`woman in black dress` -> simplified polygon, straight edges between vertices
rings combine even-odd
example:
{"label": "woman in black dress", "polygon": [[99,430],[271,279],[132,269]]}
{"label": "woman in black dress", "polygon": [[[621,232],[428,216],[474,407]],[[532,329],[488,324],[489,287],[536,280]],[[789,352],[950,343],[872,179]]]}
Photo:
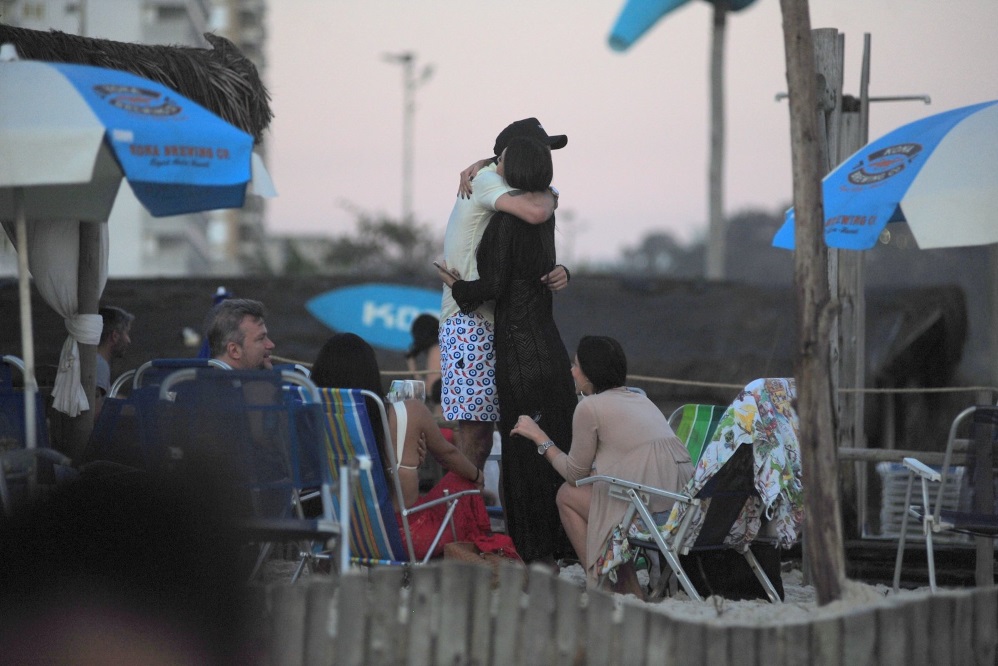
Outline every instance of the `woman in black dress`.
{"label": "woman in black dress", "polygon": [[[555,498],[562,480],[538,452],[538,446],[528,439],[510,434],[520,414],[530,415],[567,453],[572,437],[572,418],[577,402],[571,378],[571,362],[553,317],[552,293],[540,279],[555,267],[554,217],[539,225],[530,225],[511,215],[498,211],[491,219],[476,253],[480,279],[467,282],[444,276],[463,312],[470,312],[486,301],[495,300],[496,383],[499,399],[502,444],[503,504],[507,529],[524,561],[555,560],[575,556],[559,517]],[[549,187],[553,172],[550,149],[534,139],[520,137],[512,140],[499,159],[499,171],[510,186],[523,191],[542,191]]]}

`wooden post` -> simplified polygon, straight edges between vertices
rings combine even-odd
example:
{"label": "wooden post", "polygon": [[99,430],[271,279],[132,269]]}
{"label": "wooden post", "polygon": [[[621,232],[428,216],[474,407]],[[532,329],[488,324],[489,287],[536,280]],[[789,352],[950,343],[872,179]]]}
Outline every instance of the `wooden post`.
{"label": "wooden post", "polygon": [[726,25],[726,19],[728,11],[727,0],[714,0],[713,28],[710,75],[711,95],[711,115],[709,181],[709,236],[707,245],[706,268],[706,279],[711,280],[723,280],[725,276],[726,250],[726,224],[723,207],[723,173],[725,126],[724,121],[724,56]]}
{"label": "wooden post", "polygon": [[831,390],[828,331],[833,310],[827,279],[827,252],[824,244],[821,178],[824,172],[821,150],[818,104],[815,83],[815,56],[807,0],[781,0],[786,57],[791,127],[795,229],[795,282],[797,290],[799,343],[798,360],[798,406],[801,428],[806,527],[809,542],[804,555],[810,564],[819,605],[840,599],[845,576]]}
{"label": "wooden post", "polygon": [[[100,296],[100,244],[101,236],[100,223],[80,221],[79,226],[78,301],[78,314],[97,314]],[[86,394],[90,408],[72,419],[70,448],[66,453],[73,461],[78,463],[85,452],[94,424],[96,385],[96,354],[97,346],[79,343],[81,383]]]}
{"label": "wooden post", "polygon": [[[993,443],[995,434],[991,425],[975,422],[973,429],[974,476],[972,480],[974,491],[973,512],[988,515],[994,513],[994,460]],[[981,587],[989,587],[994,585],[994,539],[987,537],[975,537],[975,583]],[[981,391],[977,396],[977,404],[991,404],[993,398],[990,393]]]}
{"label": "wooden post", "polygon": [[[865,386],[865,329],[864,252],[843,250],[838,252],[838,281],[835,287],[840,305],[839,328],[839,388],[860,389]],[[870,54],[870,34],[865,34],[859,101],[854,98],[842,99],[838,147],[835,161],[838,165],[867,142],[868,89]],[[836,439],[839,448],[866,448],[864,426],[864,394],[857,392],[838,393],[838,431]],[[857,462],[854,466],[854,475],[843,479],[844,493],[849,493],[850,487],[856,500],[857,528],[859,538],[865,534],[867,463]]]}
{"label": "wooden post", "polygon": [[[838,335],[840,352],[837,371],[839,389],[862,389],[865,385],[865,300],[863,271],[865,254],[861,251],[837,250],[839,263],[838,280],[834,286],[840,306]],[[843,392],[837,394],[837,447],[842,448],[866,448],[865,435],[863,427],[863,394],[859,392]],[[862,536],[866,515],[865,481],[866,465],[858,462],[853,475],[843,478],[844,493],[856,498],[857,536]],[[845,157],[866,142],[859,142],[859,109],[843,111],[840,138],[843,148],[847,145],[854,146],[852,150],[843,150]]]}
{"label": "wooden post", "polygon": [[[817,117],[819,130],[818,143],[819,164],[818,173],[821,178],[832,169],[838,160],[838,144],[842,90],[844,39],[835,29],[818,29],[811,32],[814,45],[816,91],[818,108]],[[828,348],[830,393],[833,414],[837,415],[839,378],[838,372],[840,357],[839,332],[839,315],[837,307],[831,307],[828,328]],[[823,242],[821,246],[826,258],[828,293],[832,303],[837,303],[839,271],[837,250],[826,248]],[[805,558],[803,569],[804,579],[808,584],[812,582],[810,565]],[[802,541],[803,549],[808,549],[806,533]]]}

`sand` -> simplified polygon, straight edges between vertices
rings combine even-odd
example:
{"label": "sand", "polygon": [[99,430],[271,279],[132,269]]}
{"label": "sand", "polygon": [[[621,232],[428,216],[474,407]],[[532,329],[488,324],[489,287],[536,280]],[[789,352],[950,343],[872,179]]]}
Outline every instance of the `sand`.
{"label": "sand", "polygon": [[[761,626],[791,622],[803,622],[839,614],[860,607],[893,605],[902,596],[928,594],[928,588],[915,590],[902,590],[895,594],[892,588],[884,585],[872,585],[856,581],[846,581],[843,598],[838,601],[818,607],[814,586],[802,584],[802,574],[799,568],[792,568],[782,574],[785,596],[784,603],[773,604],[766,600],[733,601],[719,597],[710,597],[702,602],[694,601],[680,589],[675,596],[647,603],[632,595],[616,595],[621,603],[640,604],[652,610],[682,619],[746,626]],[[576,564],[560,570],[559,577],[573,582],[585,589],[585,575],[581,566]],[[647,573],[639,571],[639,580],[645,585]]]}
{"label": "sand", "polygon": [[[619,604],[639,604],[653,611],[688,620],[744,626],[763,626],[793,622],[803,622],[839,615],[858,608],[895,605],[899,599],[929,595],[929,588],[902,590],[895,594],[890,586],[879,584],[873,585],[847,579],[842,600],[818,607],[814,586],[803,584],[800,568],[791,568],[782,574],[785,597],[784,603],[774,604],[765,599],[736,601],[718,597],[710,597],[702,602],[693,600],[680,589],[673,597],[646,602],[633,595],[614,595]],[[265,565],[262,583],[281,583],[289,581],[295,565],[291,561],[271,560]],[[559,578],[573,582],[581,591],[586,589],[585,575],[581,565],[576,564],[560,569]],[[647,572],[638,571],[639,582],[647,585]]]}

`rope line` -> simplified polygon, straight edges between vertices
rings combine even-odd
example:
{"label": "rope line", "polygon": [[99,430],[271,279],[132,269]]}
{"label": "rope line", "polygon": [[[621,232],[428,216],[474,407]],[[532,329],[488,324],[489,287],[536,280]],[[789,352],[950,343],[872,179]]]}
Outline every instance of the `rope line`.
{"label": "rope line", "polygon": [[[840,388],[836,390],[840,394],[901,394],[979,392],[987,391],[998,395],[998,387],[992,386],[968,386],[964,387],[892,388]],[[628,381],[633,381],[705,388],[713,388],[739,390],[744,388],[746,384],[740,384],[676,379],[638,375],[628,375]],[[406,371],[388,371],[382,370],[381,374],[387,377],[421,375],[431,374],[429,370]],[[272,355],[272,359],[282,363],[296,363],[311,368],[313,363]]]}

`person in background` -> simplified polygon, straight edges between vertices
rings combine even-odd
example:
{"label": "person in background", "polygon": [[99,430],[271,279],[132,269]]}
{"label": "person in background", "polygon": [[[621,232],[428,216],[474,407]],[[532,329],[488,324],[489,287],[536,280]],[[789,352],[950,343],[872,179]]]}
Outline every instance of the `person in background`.
{"label": "person in background", "polygon": [[[392,497],[403,539],[404,531],[399,511],[442,497],[446,494],[483,488],[484,473],[441,435],[435,419],[423,401],[414,398],[391,403],[388,410],[389,436],[383,431],[377,408],[369,405],[368,413],[387,479],[397,474],[403,498]],[[342,333],[331,336],[321,349],[312,367],[311,378],[318,387],[366,389],[380,396],[384,395],[379,366],[373,348],[359,336],[351,333]],[[442,555],[444,545],[453,541],[472,541],[483,551],[503,549],[515,553],[510,540],[502,535],[493,535],[481,495],[476,494],[461,498],[453,515],[456,537],[451,529],[445,530],[433,553],[434,557]],[[416,556],[421,559],[426,556],[447,511],[447,505],[441,505],[413,514],[409,521]],[[426,495],[419,496],[420,439],[425,439],[427,450],[448,472]],[[386,465],[390,459],[385,449],[389,441],[394,441],[396,469]]]}
{"label": "person in background", "polygon": [[[614,338],[603,336],[585,336],[579,342],[571,371],[576,390],[584,396],[574,413],[570,453],[564,453],[529,415],[520,415],[512,432],[532,440],[541,455],[566,481],[558,491],[557,504],[563,524],[586,571],[588,584],[594,587],[601,575],[616,567],[614,591],[643,595],[631,562],[615,563],[606,558],[607,547],[614,530],[622,522],[628,503],[609,496],[607,484],[599,483],[577,487],[574,482],[590,475],[607,475],[678,493],[692,477],[694,467],[688,451],[674,433],[662,412],[645,395],[626,389],[627,359],[621,346]],[[652,499],[651,510],[655,512],[670,510],[672,502],[663,498]]]}
{"label": "person in background", "polygon": [[131,342],[130,335],[131,326],[135,318],[132,314],[118,307],[112,306],[106,306],[98,309],[103,321],[103,326],[97,350],[96,367],[96,404],[95,417],[99,415],[103,400],[109,393],[111,384],[111,370],[110,365],[113,360],[123,357]]}
{"label": "person in background", "polygon": [[212,358],[221,361],[233,369],[272,369],[271,354],[276,345],[269,337],[265,321],[265,310],[262,303],[254,300],[229,298],[221,301],[210,312],[205,330]]}
{"label": "person in background", "polygon": [[[440,369],[439,320],[435,316],[424,313],[415,318],[411,326],[411,332],[413,341],[406,355],[407,366],[412,375],[412,379],[424,381],[428,396],[435,382],[439,381],[441,376]],[[425,354],[425,363],[421,372],[418,366],[418,358]]]}

